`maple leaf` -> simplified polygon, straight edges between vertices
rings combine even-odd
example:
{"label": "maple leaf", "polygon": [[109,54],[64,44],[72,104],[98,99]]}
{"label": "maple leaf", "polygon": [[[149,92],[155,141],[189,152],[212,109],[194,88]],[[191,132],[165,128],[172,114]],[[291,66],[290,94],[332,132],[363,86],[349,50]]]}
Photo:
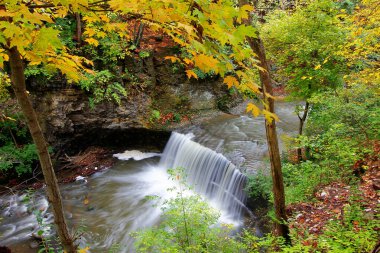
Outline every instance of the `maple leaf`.
{"label": "maple leaf", "polygon": [[250,102],[247,106],[246,111],[249,112],[251,111],[254,117],[256,117],[260,115],[260,109],[255,105],[251,103]]}
{"label": "maple leaf", "polygon": [[88,38],[84,40],[91,45],[98,46],[99,44],[98,40],[97,40],[93,38]]}
{"label": "maple leaf", "polygon": [[247,19],[249,14],[249,12],[253,11],[254,9],[254,7],[250,5],[246,5],[242,6],[239,10],[238,17],[237,15],[237,20],[239,23],[243,20],[241,19]]}
{"label": "maple leaf", "polygon": [[85,32],[83,34],[88,36],[91,37],[92,37],[97,33],[95,29],[91,28],[87,28]]}
{"label": "maple leaf", "polygon": [[195,77],[193,78],[198,79],[198,77],[196,73],[194,71],[190,70],[186,70],[187,77],[190,79],[191,77]]}
{"label": "maple leaf", "polygon": [[239,84],[238,80],[234,77],[232,76],[229,76],[225,77],[223,82],[229,87],[227,88],[230,88],[234,86],[238,86]]}
{"label": "maple leaf", "polygon": [[209,56],[204,54],[201,54],[194,56],[194,60],[195,66],[196,66],[201,70],[206,73],[210,72],[212,70],[217,70],[217,66],[219,62],[218,60],[211,56]]}
{"label": "maple leaf", "polygon": [[235,38],[240,42],[240,41],[244,41],[245,37],[256,37],[256,28],[252,27],[254,26],[248,26],[242,25],[238,27],[234,33]]}
{"label": "maple leaf", "polygon": [[187,58],[186,57],[183,61],[188,65],[193,63],[193,61]]}
{"label": "maple leaf", "polygon": [[263,109],[262,112],[265,117],[267,121],[271,123],[273,119],[278,122],[280,121],[277,115],[267,110]]}
{"label": "maple leaf", "polygon": [[179,62],[180,62],[180,59],[176,57],[172,56],[167,56],[165,57],[164,58],[164,59],[169,60],[171,60],[172,63]]}
{"label": "maple leaf", "polygon": [[37,38],[36,36],[35,42],[33,46],[33,50],[36,51],[40,51],[38,52],[44,53],[49,47],[58,48],[62,47],[63,44],[59,38],[59,31],[55,29],[52,27],[42,27],[38,33]]}
{"label": "maple leaf", "polygon": [[88,247],[82,248],[84,249],[80,249],[79,248],[78,253],[87,253],[90,248],[91,247],[86,246]]}
{"label": "maple leaf", "polygon": [[251,91],[255,93],[260,93],[260,90],[258,85],[254,83],[248,82],[247,82],[243,85]]}

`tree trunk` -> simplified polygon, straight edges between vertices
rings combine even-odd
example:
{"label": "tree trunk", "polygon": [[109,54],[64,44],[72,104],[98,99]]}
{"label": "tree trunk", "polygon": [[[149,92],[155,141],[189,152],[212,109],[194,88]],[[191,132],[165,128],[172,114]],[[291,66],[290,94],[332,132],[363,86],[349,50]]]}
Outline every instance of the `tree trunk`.
{"label": "tree trunk", "polygon": [[[305,108],[304,107],[302,118],[299,114],[297,115],[300,121],[299,128],[299,135],[300,137],[303,133],[303,127],[307,117],[310,105],[309,102],[306,101]],[[302,149],[303,148],[299,147],[297,149],[297,158],[298,162],[301,162],[303,159],[302,153]]]}
{"label": "tree trunk", "polygon": [[82,44],[81,38],[82,34],[82,26],[81,17],[80,13],[75,13],[76,25],[76,33],[77,43],[77,47],[80,48]]}
{"label": "tree trunk", "polygon": [[[266,136],[267,140],[271,166],[271,173],[273,184],[274,204],[276,220],[274,230],[275,235],[284,237],[287,242],[290,243],[289,229],[287,223],[284,188],[280,154],[276,128],[276,123],[273,117],[271,121],[265,119]],[[273,92],[269,69],[263,44],[261,40],[258,31],[255,38],[247,38],[249,44],[259,61],[259,65],[262,69],[259,72],[260,80],[262,87],[263,98],[270,112],[274,113],[274,100],[269,96],[273,96]],[[249,19],[242,21],[247,25],[252,25],[253,18],[251,13]],[[248,0],[239,0],[240,6],[247,4]]]}
{"label": "tree trunk", "polygon": [[36,146],[43,174],[45,180],[48,199],[52,206],[54,217],[54,221],[56,225],[59,237],[62,243],[64,250],[69,253],[76,253],[76,246],[73,239],[69,234],[64,215],[61,196],[56,178],[48,150],[48,147],[39,124],[36,114],[29,99],[26,89],[23,63],[21,57],[16,47],[14,47],[9,50],[9,54],[11,73],[12,86],[19,104],[27,121],[28,127],[34,142]]}

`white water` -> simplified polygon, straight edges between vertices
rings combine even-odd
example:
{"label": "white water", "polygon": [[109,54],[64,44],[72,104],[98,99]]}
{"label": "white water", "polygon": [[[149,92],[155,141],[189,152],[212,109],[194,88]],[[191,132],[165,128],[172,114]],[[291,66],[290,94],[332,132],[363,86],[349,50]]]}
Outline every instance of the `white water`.
{"label": "white water", "polygon": [[[164,199],[169,198],[175,194],[166,190],[175,184],[166,173],[166,169],[178,166],[188,167],[190,171],[189,178],[195,184],[194,188],[210,199],[210,203],[221,210],[223,222],[241,223],[239,216],[242,211],[238,200],[243,201],[245,196],[238,194],[244,180],[223,156],[211,150],[222,153],[242,169],[253,172],[266,166],[264,161],[266,152],[265,135],[263,120],[259,118],[253,119],[246,116],[239,117],[227,115],[223,115],[205,123],[197,128],[191,129],[195,134],[194,139],[203,145],[190,141],[190,136],[178,135],[171,139],[172,144],[168,145],[160,162],[157,156],[140,160],[135,159],[145,156],[145,153],[129,152],[124,155],[131,159],[117,162],[111,169],[82,180],[61,186],[62,195],[64,199],[64,205],[70,227],[76,229],[81,224],[85,226],[85,236],[81,242],[83,246],[88,244],[93,252],[108,252],[111,247],[117,245],[121,246],[120,252],[133,252],[132,247],[133,241],[129,235],[131,231],[151,226],[159,221],[161,213],[160,209],[151,205],[155,202],[144,198],[148,195],[157,195]],[[29,235],[38,229],[35,216],[27,212],[27,206],[23,203],[20,196],[1,196],[0,201],[0,232],[0,245],[4,244],[12,247],[24,242],[28,244]],[[297,117],[292,114],[294,106],[290,104],[283,104],[277,112],[282,121],[279,125],[279,133],[289,133],[297,130]],[[43,191],[38,191],[33,204],[37,207],[46,206],[47,202],[43,196]],[[50,213],[45,211],[46,223],[53,222]],[[228,179],[236,180],[238,187],[228,184]],[[221,168],[217,173],[209,169],[215,166]],[[28,251],[26,246],[26,250],[18,251],[24,253],[37,251]],[[84,204],[85,199],[89,199],[89,205]],[[174,146],[178,147],[181,151],[175,150]],[[207,146],[213,150],[202,147]]]}
{"label": "white water", "polygon": [[23,201],[27,198],[26,194],[20,195],[22,196],[14,195],[4,196],[0,201],[1,208],[0,213],[4,220],[0,220],[0,245],[10,245],[16,242],[24,240],[34,234],[36,234],[40,227],[37,222],[36,214],[31,211],[33,210],[40,211],[40,215],[43,223],[48,224],[53,223],[53,216],[47,212],[48,208],[48,203],[45,197],[44,197],[39,194],[35,194],[28,202]]}
{"label": "white water", "polygon": [[120,160],[128,160],[132,159],[137,161],[153,157],[161,155],[157,153],[145,153],[138,150],[126,150],[125,152],[121,153],[114,154],[113,157],[115,157],[119,159]]}
{"label": "white water", "polygon": [[160,168],[184,168],[190,185],[194,186],[195,191],[204,196],[211,202],[213,206],[222,212],[224,221],[236,224],[239,223],[246,198],[244,191],[246,181],[246,177],[229,161],[222,155],[193,141],[187,136],[173,132],[167,144],[159,164]]}
{"label": "white water", "polygon": [[[129,233],[158,224],[162,212],[159,206],[154,206],[157,201],[147,200],[146,196],[157,196],[163,201],[175,196],[176,192],[167,190],[178,184],[170,178],[167,169],[180,167],[184,167],[190,183],[196,191],[211,202],[212,206],[221,211],[221,222],[237,225],[242,224],[241,215],[246,195],[242,192],[246,178],[223,156],[190,140],[191,136],[173,133],[159,161],[155,157],[142,160],[140,158],[153,156],[139,152],[126,152],[118,156],[123,160],[127,158],[128,161],[122,161],[112,169],[103,173],[99,173],[89,179],[83,179],[71,184],[62,185],[61,189],[67,216],[71,226],[81,224],[85,225],[87,232],[81,242],[82,246],[90,245],[92,252],[103,252],[116,244],[122,245],[120,252],[133,252],[133,240]],[[25,209],[23,214],[25,218],[14,224],[0,224],[0,231],[6,232],[0,237],[0,244],[11,245],[29,237],[33,231],[37,230],[36,218],[32,215],[28,215]],[[24,207],[20,199],[13,202],[9,209],[18,210]],[[39,201],[47,202],[44,198],[40,198]]]}

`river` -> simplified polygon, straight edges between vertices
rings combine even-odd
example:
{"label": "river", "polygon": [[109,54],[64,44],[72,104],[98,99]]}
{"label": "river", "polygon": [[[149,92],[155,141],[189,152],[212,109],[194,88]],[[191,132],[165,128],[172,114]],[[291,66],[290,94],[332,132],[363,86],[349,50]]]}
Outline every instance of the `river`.
{"label": "river", "polygon": [[[61,189],[69,225],[75,229],[83,231],[84,235],[80,241],[82,247],[89,246],[92,253],[105,252],[112,248],[118,249],[114,252],[133,252],[133,240],[129,233],[154,225],[159,221],[161,212],[160,208],[154,207],[152,201],[145,196],[158,196],[163,199],[173,197],[173,192],[166,191],[176,183],[167,176],[166,167],[173,166],[194,167],[189,173],[196,190],[209,200],[211,204],[221,212],[221,221],[231,223],[238,227],[243,224],[244,209],[240,203],[245,197],[241,190],[245,178],[239,171],[246,173],[254,173],[268,167],[267,148],[265,139],[264,118],[256,118],[224,114],[206,121],[198,126],[193,126],[180,131],[185,135],[172,136],[171,140],[178,143],[168,144],[164,154],[145,154],[147,158],[143,159],[142,154],[135,151],[123,154],[118,158],[132,157],[136,159],[120,160],[111,168],[107,170],[69,184],[61,185]],[[31,232],[36,233],[39,228],[36,217],[32,212],[36,210],[40,210],[42,221],[46,224],[52,224],[52,217],[47,208],[48,204],[42,191],[37,191],[26,200],[26,195],[8,195],[0,198],[1,215],[0,234],[0,245],[8,245],[16,252],[36,252],[29,249],[30,237]],[[294,113],[294,104],[288,103],[279,103],[276,112],[282,121],[278,124],[278,134],[280,138],[283,134],[291,135],[297,131],[298,119]],[[184,145],[182,154],[174,154],[180,145]],[[199,167],[212,169],[206,173],[206,169],[198,170]],[[244,107],[235,110],[244,112]],[[171,158],[177,160],[168,162]],[[225,175],[230,178],[224,180]],[[281,145],[282,151],[285,146]],[[50,233],[48,228],[46,233]]]}

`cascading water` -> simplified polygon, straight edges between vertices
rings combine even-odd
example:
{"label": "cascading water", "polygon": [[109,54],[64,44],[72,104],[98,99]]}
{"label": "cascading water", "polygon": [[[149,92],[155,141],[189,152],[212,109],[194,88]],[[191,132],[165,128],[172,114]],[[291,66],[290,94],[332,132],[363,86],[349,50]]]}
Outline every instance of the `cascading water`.
{"label": "cascading water", "polygon": [[[88,224],[88,231],[82,241],[82,245],[90,244],[91,252],[103,252],[118,243],[123,246],[120,252],[133,252],[133,240],[129,234],[140,229],[150,227],[158,222],[162,213],[159,207],[155,207],[151,201],[147,200],[145,196],[158,196],[163,200],[168,199],[175,196],[175,192],[167,191],[177,183],[169,179],[167,169],[183,167],[188,177],[189,184],[201,195],[210,202],[212,206],[220,210],[221,214],[221,221],[225,223],[241,224],[241,214],[244,207],[245,195],[243,190],[246,179],[224,156],[191,140],[190,136],[173,132],[159,161],[152,157],[160,155],[153,153],[143,153],[136,151],[129,151],[114,155],[121,160],[129,160],[102,174],[94,175],[91,179],[79,181],[72,184],[66,184],[61,187],[66,213],[70,217],[68,221],[73,225],[83,223]],[[5,232],[6,237],[0,237],[0,241],[5,239],[10,245],[28,237],[32,234],[32,230],[16,230],[9,226],[0,225],[0,231]],[[26,208],[22,215],[28,218],[19,226],[38,227],[34,216],[29,217]],[[20,201],[12,204],[13,211],[18,209],[24,204]],[[84,198],[90,203],[84,205]]]}
{"label": "cascading water", "polygon": [[[70,228],[77,229],[81,224],[85,225],[85,232],[81,242],[83,247],[90,246],[91,253],[98,253],[109,252],[112,247],[121,245],[117,252],[133,252],[133,241],[129,233],[158,223],[161,215],[161,210],[144,197],[151,195],[158,195],[164,200],[176,195],[166,189],[173,187],[174,181],[170,180],[166,170],[169,168],[184,167],[190,182],[195,190],[209,200],[212,205],[220,210],[222,214],[222,222],[237,223],[242,223],[240,216],[245,208],[242,204],[245,198],[243,190],[246,179],[228,160],[249,173],[254,173],[266,166],[264,161],[267,148],[265,140],[264,118],[253,119],[245,116],[222,115],[190,129],[195,135],[194,139],[174,132],[159,161],[157,154],[131,151],[118,155],[120,161],[108,170],[94,175],[87,179],[68,184],[61,185],[61,189],[65,210]],[[43,210],[42,214],[46,223],[51,223],[53,219],[50,214],[44,193],[42,189],[33,196],[34,201],[28,204],[23,201],[23,195],[0,196],[0,244],[10,246],[15,252],[32,253],[37,251],[29,249],[30,235],[39,229],[33,210]],[[277,113],[282,121],[278,125],[279,134],[297,132],[298,122],[297,115],[293,115],[294,105],[290,104],[282,104]],[[216,150],[224,154],[228,159],[217,153],[211,150]]]}
{"label": "cascading water", "polygon": [[191,140],[188,136],[173,132],[162,155],[159,165],[162,169],[169,168],[176,168],[181,167],[185,169],[186,175],[189,182],[194,188],[196,192],[206,197],[217,209],[221,210],[223,214],[236,221],[240,219],[246,198],[244,190],[246,182],[246,177],[229,161],[222,155]]}

